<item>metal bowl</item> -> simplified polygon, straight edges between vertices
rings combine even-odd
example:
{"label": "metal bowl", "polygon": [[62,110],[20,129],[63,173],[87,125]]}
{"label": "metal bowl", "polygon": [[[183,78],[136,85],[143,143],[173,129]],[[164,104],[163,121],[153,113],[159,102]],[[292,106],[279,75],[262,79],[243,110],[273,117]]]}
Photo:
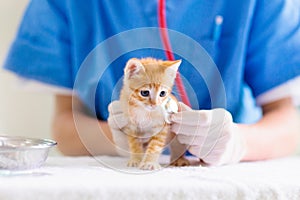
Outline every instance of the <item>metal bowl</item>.
{"label": "metal bowl", "polygon": [[50,148],[58,144],[54,141],[46,139],[37,139],[21,137],[9,136],[0,136],[0,170],[25,170],[37,168],[41,166],[45,161],[47,159]]}

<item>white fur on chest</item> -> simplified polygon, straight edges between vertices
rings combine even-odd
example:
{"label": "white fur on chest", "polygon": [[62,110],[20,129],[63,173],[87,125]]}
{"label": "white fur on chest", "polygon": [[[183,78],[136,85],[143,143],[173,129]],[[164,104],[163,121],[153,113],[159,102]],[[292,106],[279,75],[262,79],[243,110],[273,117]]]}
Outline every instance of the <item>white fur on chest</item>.
{"label": "white fur on chest", "polygon": [[173,99],[169,98],[162,103],[162,105],[157,107],[156,109],[152,110],[143,106],[134,107],[129,111],[130,125],[129,125],[131,130],[135,130],[136,133],[138,137],[144,138],[148,138],[153,136],[160,132],[166,124],[170,124],[169,118],[170,114],[174,113],[178,111],[178,107],[176,102]]}
{"label": "white fur on chest", "polygon": [[163,112],[163,111],[159,106],[157,109],[153,110],[149,110],[145,108],[137,107],[139,108],[134,108],[131,112],[130,120],[131,122],[131,128],[134,129],[138,136],[143,137],[150,137],[160,132],[160,130],[164,127],[165,123]]}

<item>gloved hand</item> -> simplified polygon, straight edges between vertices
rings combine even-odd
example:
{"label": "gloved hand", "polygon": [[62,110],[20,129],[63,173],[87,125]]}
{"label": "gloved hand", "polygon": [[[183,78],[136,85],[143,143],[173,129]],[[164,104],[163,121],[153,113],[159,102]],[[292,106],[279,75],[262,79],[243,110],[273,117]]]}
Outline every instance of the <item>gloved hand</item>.
{"label": "gloved hand", "polygon": [[128,123],[128,119],[125,117],[123,112],[121,108],[120,101],[114,101],[109,104],[108,109],[109,111],[108,124],[110,128],[117,153],[121,156],[129,156],[129,148],[128,141],[127,137],[125,133],[120,130],[125,127]]}
{"label": "gloved hand", "polygon": [[171,123],[172,121],[171,129],[177,136],[178,141],[183,144],[187,145],[189,152],[199,158],[206,163],[210,165],[218,165],[231,164],[239,162],[245,154],[246,146],[244,137],[237,130],[237,125],[233,122],[231,114],[224,109],[200,110],[193,110],[184,104],[180,102],[180,112],[176,113],[171,116]]}

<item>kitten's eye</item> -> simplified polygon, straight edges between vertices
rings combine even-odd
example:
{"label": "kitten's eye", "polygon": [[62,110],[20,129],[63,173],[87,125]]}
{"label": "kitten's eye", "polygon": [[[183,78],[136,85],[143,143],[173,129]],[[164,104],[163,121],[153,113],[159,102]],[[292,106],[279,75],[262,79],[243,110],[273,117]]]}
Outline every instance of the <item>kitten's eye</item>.
{"label": "kitten's eye", "polygon": [[166,91],[161,91],[160,93],[160,97],[165,97],[167,93]]}
{"label": "kitten's eye", "polygon": [[147,90],[141,90],[140,95],[141,93],[141,96],[145,97],[149,96],[150,92]]}

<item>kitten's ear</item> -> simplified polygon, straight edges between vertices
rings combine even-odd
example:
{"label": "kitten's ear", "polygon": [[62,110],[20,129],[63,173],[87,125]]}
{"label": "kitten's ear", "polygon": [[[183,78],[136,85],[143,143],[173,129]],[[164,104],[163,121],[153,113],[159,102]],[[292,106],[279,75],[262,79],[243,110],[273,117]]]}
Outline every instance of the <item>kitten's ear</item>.
{"label": "kitten's ear", "polygon": [[133,58],[129,60],[126,65],[124,70],[125,76],[128,80],[129,79],[139,74],[140,72],[145,71],[144,67],[140,61],[140,60],[136,58]]}
{"label": "kitten's ear", "polygon": [[168,64],[166,71],[167,74],[171,77],[175,79],[176,75],[177,72],[180,65],[182,61],[183,60],[177,60],[173,61],[168,61],[167,65]]}

